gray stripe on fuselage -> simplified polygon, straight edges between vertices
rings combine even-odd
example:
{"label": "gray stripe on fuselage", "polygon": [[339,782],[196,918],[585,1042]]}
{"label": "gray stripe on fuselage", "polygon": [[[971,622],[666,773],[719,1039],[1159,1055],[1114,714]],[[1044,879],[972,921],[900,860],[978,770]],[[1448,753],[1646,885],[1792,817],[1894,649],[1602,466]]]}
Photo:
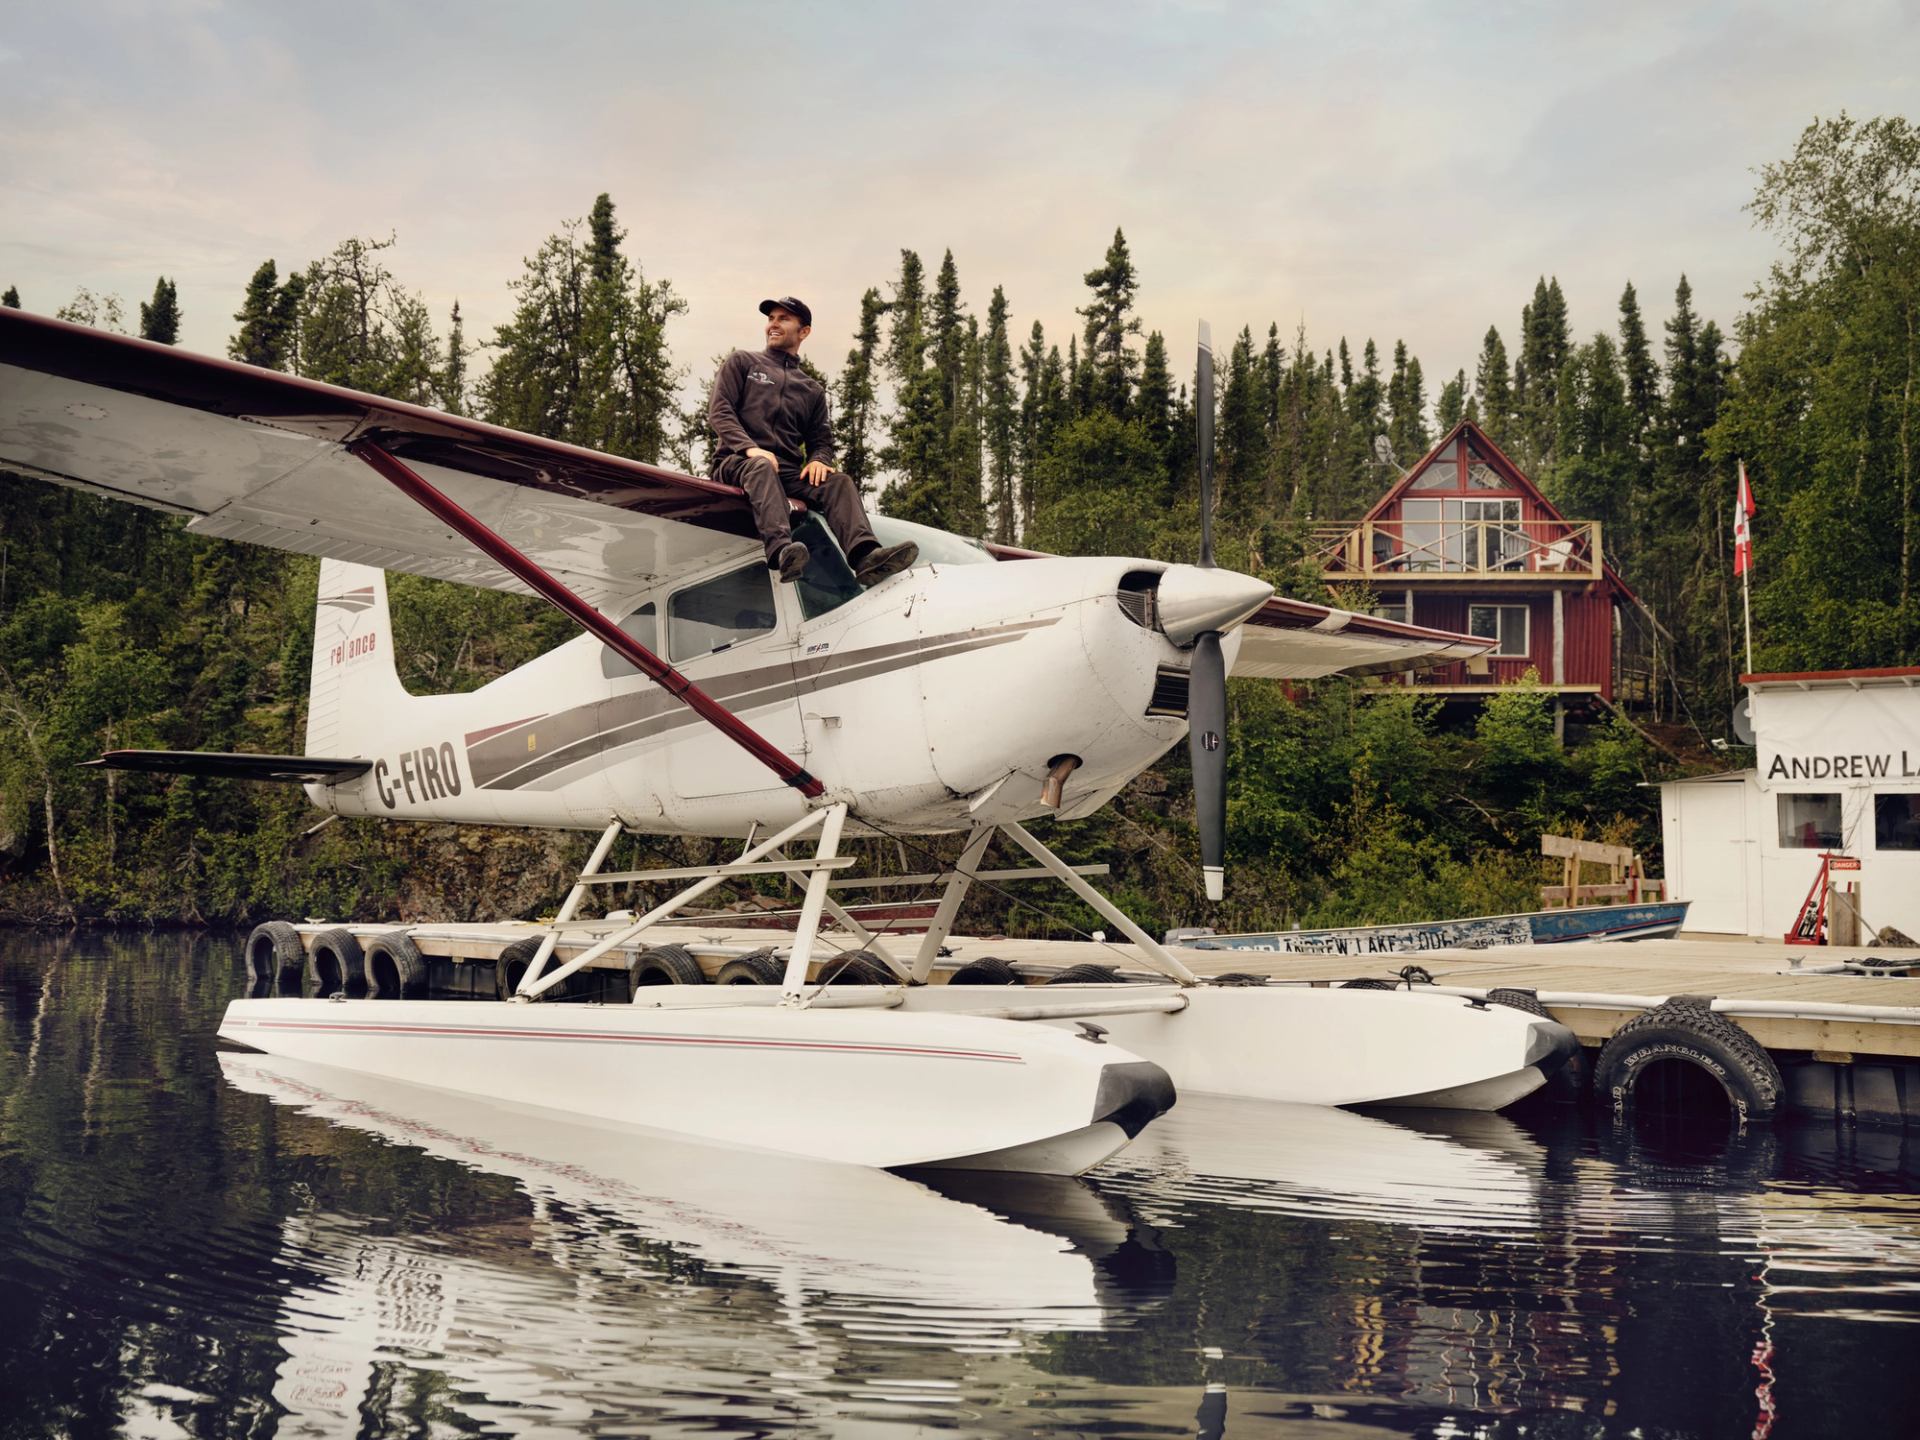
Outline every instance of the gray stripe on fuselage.
{"label": "gray stripe on fuselage", "polygon": [[[523,788],[562,769],[700,721],[698,716],[664,691],[650,689],[578,706],[509,728],[467,748],[469,767],[479,788],[506,790]],[[989,630],[900,641],[844,653],[754,667],[702,681],[703,690],[738,715],[929,660],[1018,641],[1031,631],[1058,623],[1057,617],[1012,623]],[[529,736],[540,746],[534,755],[525,748]],[[534,788],[558,788],[558,783]]]}

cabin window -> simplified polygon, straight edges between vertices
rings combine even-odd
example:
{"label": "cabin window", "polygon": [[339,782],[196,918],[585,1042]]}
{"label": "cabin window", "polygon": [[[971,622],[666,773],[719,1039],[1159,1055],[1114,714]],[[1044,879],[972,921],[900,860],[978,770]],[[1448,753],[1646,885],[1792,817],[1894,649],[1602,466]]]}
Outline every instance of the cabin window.
{"label": "cabin window", "polygon": [[1410,488],[1417,490],[1457,489],[1457,474],[1455,462],[1449,461],[1435,461],[1427,466],[1415,479]]}
{"label": "cabin window", "polygon": [[1468,610],[1468,633],[1476,637],[1497,640],[1492,655],[1497,658],[1525,658],[1530,653],[1529,608],[1523,605],[1469,605]]}
{"label": "cabin window", "polygon": [[1377,618],[1403,623],[1411,623],[1411,617],[1408,605],[1403,601],[1398,603],[1384,603],[1374,605],[1368,613]]}
{"label": "cabin window", "polygon": [[776,628],[772,573],[762,561],[676,592],[669,601],[668,638],[670,657],[675,662],[715,651]]}
{"label": "cabin window", "polygon": [[[650,652],[659,654],[657,607],[650,601],[621,621],[620,628]],[[635,675],[641,673],[629,661],[609,647],[603,646],[601,650],[601,668],[604,677],[611,679]]]}
{"label": "cabin window", "polygon": [[1520,523],[1520,502],[1516,499],[1476,499],[1447,502],[1450,513],[1457,506],[1460,519],[1461,543],[1459,547],[1469,569],[1490,570],[1519,569],[1528,545]]}
{"label": "cabin window", "polygon": [[1444,566],[1442,511],[1442,501],[1436,499],[1408,500],[1401,502],[1401,537],[1403,553],[1399,567],[1410,571],[1432,571],[1450,567]]}
{"label": "cabin window", "polygon": [[1899,792],[1874,795],[1876,849],[1882,851],[1920,851],[1920,792]]}
{"label": "cabin window", "polygon": [[1506,481],[1490,466],[1484,463],[1474,463],[1469,466],[1468,475],[1468,488],[1474,490],[1505,490],[1509,488]]}
{"label": "cabin window", "polygon": [[1842,844],[1841,797],[1838,792],[1781,794],[1776,797],[1780,849],[1836,849]]}

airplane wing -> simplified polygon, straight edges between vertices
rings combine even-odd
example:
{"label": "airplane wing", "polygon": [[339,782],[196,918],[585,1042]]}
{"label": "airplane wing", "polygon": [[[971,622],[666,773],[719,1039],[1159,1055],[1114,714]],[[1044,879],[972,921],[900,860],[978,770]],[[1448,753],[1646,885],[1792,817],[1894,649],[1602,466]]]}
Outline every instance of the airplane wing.
{"label": "airplane wing", "polygon": [[[1235,678],[1312,679],[1337,673],[1373,674],[1424,669],[1485,654],[1498,642],[1275,596],[1240,626],[1240,647],[1230,671]],[[1001,562],[1045,557],[1045,553],[992,542],[985,547]]]}
{"label": "airplane wing", "polygon": [[1423,669],[1488,653],[1498,642],[1274,596],[1242,625],[1240,649],[1230,671],[1236,678],[1307,679],[1338,673],[1372,674]]}
{"label": "airplane wing", "polygon": [[10,471],[185,515],[191,532],[497,589],[526,588],[347,451],[350,441],[374,439],[591,603],[607,609],[666,575],[738,552],[743,558],[759,552],[747,499],[732,487],[424,408],[8,309],[0,309],[0,471]]}

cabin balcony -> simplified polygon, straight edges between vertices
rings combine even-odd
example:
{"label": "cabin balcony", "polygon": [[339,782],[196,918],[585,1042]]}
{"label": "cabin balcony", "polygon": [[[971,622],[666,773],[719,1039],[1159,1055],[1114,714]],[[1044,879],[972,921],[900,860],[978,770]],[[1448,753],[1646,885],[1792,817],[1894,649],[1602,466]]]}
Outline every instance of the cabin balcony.
{"label": "cabin balcony", "polygon": [[1314,557],[1325,581],[1396,589],[1416,585],[1423,589],[1485,584],[1588,584],[1603,578],[1601,522],[1560,519],[1445,519],[1439,520],[1378,519],[1312,526],[1310,534]]}

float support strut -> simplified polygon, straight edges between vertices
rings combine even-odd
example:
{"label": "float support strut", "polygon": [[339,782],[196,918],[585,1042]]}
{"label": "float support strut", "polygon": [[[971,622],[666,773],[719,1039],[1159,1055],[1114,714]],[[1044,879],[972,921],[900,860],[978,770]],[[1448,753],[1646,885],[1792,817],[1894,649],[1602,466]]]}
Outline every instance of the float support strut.
{"label": "float support strut", "polygon": [[1198,976],[1143,930],[1015,821],[1002,821],[999,827],[1072,892],[1119,928],[1142,952],[1149,965],[1185,985],[1199,984]]}
{"label": "float support strut", "polygon": [[[708,867],[707,874],[624,927],[601,938],[589,948],[543,976],[529,975],[521,981],[515,999],[533,999],[604,955],[636,938],[643,932],[723,882],[735,866],[752,863],[826,819],[844,818],[846,806],[837,804],[826,809],[809,812],[766,841],[751,846],[731,865]],[[824,847],[824,858],[832,858],[832,849]],[[815,876],[824,883],[824,871]],[[839,826],[833,827],[836,838]]]}
{"label": "float support strut", "polygon": [[928,978],[940,948],[950,933],[962,902],[972,883],[995,829],[991,823],[974,826],[952,872],[948,875],[942,897],[918,950],[911,978],[917,983],[924,983]]}

